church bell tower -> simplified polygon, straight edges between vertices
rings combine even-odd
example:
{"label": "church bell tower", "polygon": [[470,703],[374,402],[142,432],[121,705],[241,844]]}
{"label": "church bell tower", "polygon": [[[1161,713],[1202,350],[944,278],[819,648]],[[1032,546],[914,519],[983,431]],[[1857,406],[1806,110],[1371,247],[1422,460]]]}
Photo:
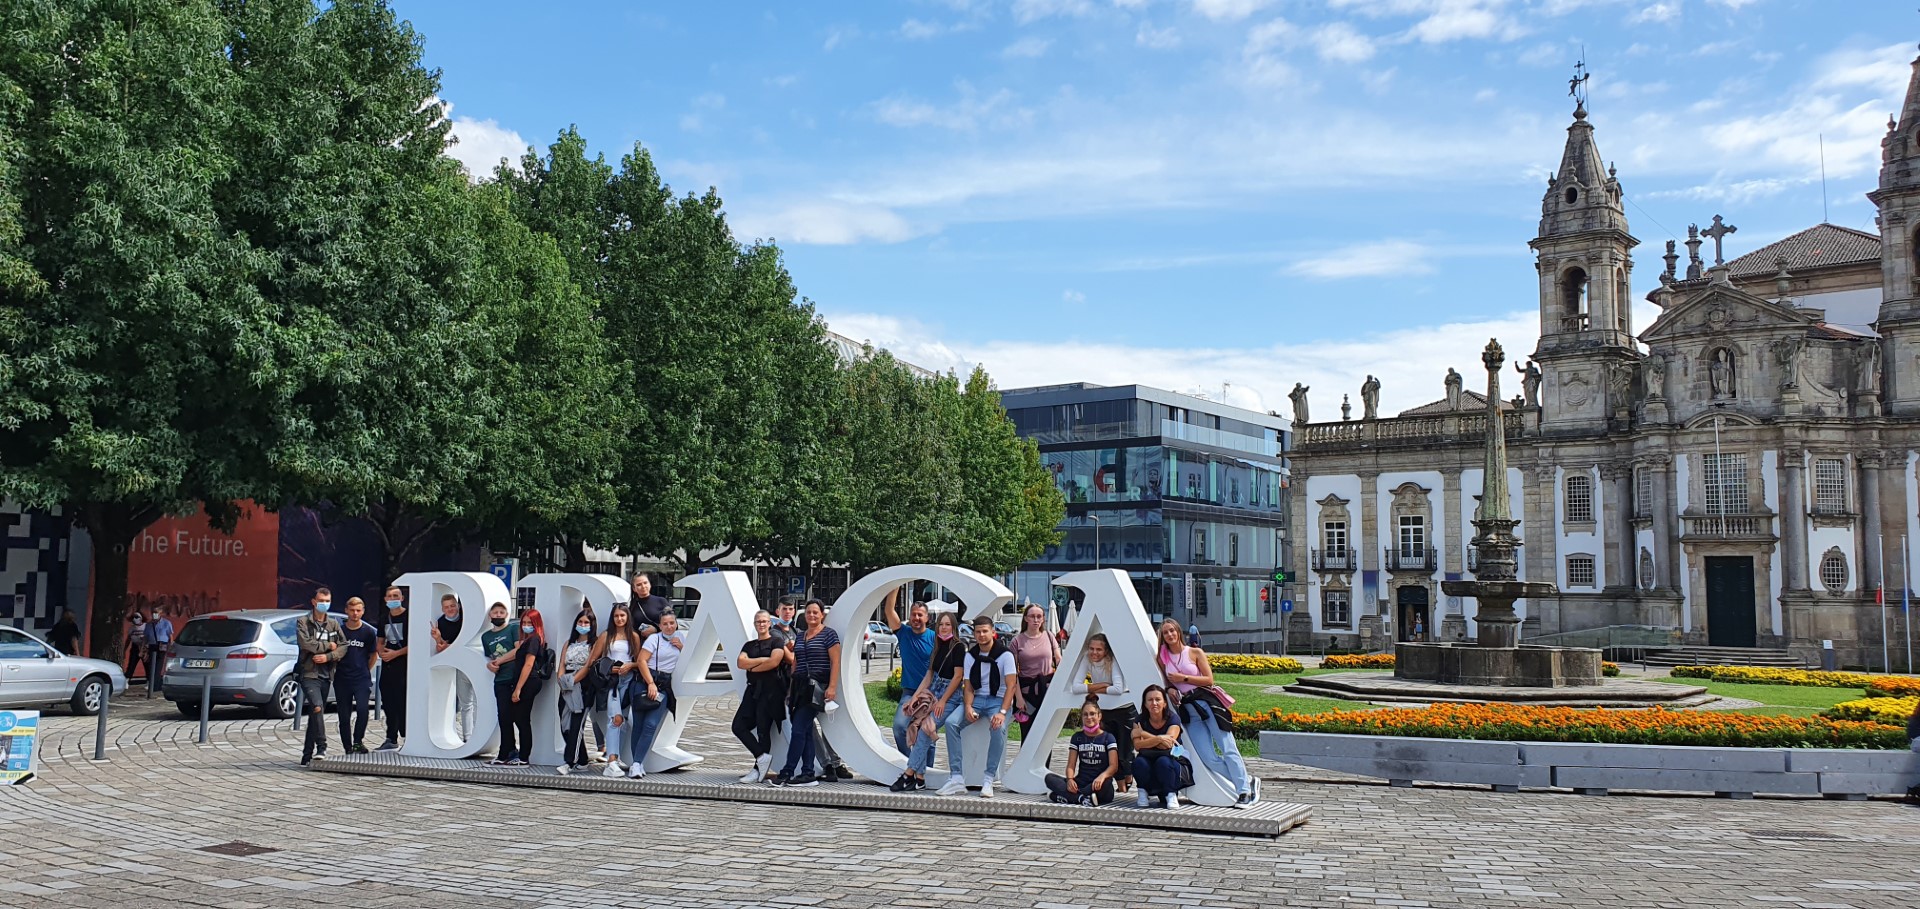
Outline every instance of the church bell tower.
{"label": "church bell tower", "polygon": [[1909,363],[1913,358],[1900,353],[1920,350],[1920,59],[1916,59],[1900,115],[1888,121],[1889,131],[1882,140],[1883,160],[1878,187],[1867,195],[1879,209],[1878,221],[1882,238],[1882,299],[1875,327],[1883,338],[1887,408],[1892,414],[1906,416],[1920,414],[1920,371]]}
{"label": "church bell tower", "polygon": [[1533,356],[1542,371],[1542,433],[1605,431],[1610,418],[1630,411],[1634,370],[1639,357],[1633,341],[1632,308],[1630,288],[1631,250],[1639,242],[1628,233],[1622,189],[1611,168],[1604,166],[1584,104],[1584,75],[1574,80],[1577,103],[1558,171],[1549,178],[1538,235],[1529,245],[1535,251],[1539,285],[1540,341]]}

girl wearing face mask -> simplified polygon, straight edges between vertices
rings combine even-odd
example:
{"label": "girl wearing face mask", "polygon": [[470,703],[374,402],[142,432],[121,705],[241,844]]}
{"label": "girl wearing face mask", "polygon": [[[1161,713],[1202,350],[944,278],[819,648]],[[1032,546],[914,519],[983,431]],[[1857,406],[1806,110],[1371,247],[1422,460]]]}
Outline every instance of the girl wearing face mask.
{"label": "girl wearing face mask", "polygon": [[1131,733],[1136,714],[1125,680],[1112,653],[1111,642],[1104,633],[1093,633],[1088,639],[1084,681],[1077,681],[1071,687],[1072,693],[1094,699],[1100,708],[1104,728],[1114,736],[1117,746],[1118,764],[1117,793],[1127,793],[1132,787],[1132,771],[1134,755]]}
{"label": "girl wearing face mask", "polygon": [[1073,755],[1072,778],[1050,773],[1045,778],[1051,802],[1091,806],[1106,805],[1114,800],[1114,780],[1119,771],[1116,739],[1112,733],[1102,728],[1102,713],[1096,698],[1089,697],[1082,706],[1081,727],[1069,740],[1070,751]]}
{"label": "girl wearing face mask", "polygon": [[589,657],[588,665],[575,673],[576,680],[584,681],[591,677],[602,676],[606,679],[604,689],[589,685],[597,701],[604,698],[610,717],[610,726],[605,742],[607,751],[604,777],[620,777],[627,769],[621,762],[620,745],[623,738],[629,737],[634,718],[625,703],[626,688],[637,676],[635,657],[640,651],[639,637],[626,604],[617,604],[610,610],[609,627],[598,638]]}
{"label": "girl wearing face mask", "polygon": [[562,654],[562,671],[556,676],[560,687],[559,707],[565,744],[562,763],[557,771],[563,775],[588,766],[588,754],[584,736],[584,727],[588,718],[592,718],[597,737],[604,741],[603,721],[600,713],[595,711],[580,679],[590,660],[596,637],[597,621],[590,607],[583,607],[577,616]]}
{"label": "girl wearing face mask", "polygon": [[[935,644],[929,659],[929,667],[916,692],[905,699],[910,703],[925,695],[930,706],[924,714],[915,718],[912,729],[914,737],[910,750],[908,770],[888,788],[895,792],[925,790],[925,772],[932,764],[939,720],[947,715],[950,698],[958,691],[966,649],[964,641],[958,636],[958,612],[941,612],[935,619]],[[948,753],[948,770],[957,776],[960,771]]]}
{"label": "girl wearing face mask", "polygon": [[685,641],[677,627],[677,616],[669,609],[659,615],[657,633],[647,636],[641,646],[638,668],[639,678],[629,682],[628,699],[636,700],[643,689],[648,700],[656,705],[650,708],[641,705],[628,751],[630,762],[628,779],[641,779],[644,775],[644,763],[660,727],[677,707],[672,684]]}
{"label": "girl wearing face mask", "polygon": [[489,608],[487,628],[481,634],[482,653],[488,657],[487,668],[494,672],[494,690],[500,738],[500,747],[496,757],[487,763],[494,765],[525,764],[519,745],[523,744],[515,739],[516,730],[513,723],[514,693],[519,681],[519,667],[514,658],[518,651],[519,640],[515,628],[509,627],[509,611],[506,603],[495,603]]}
{"label": "girl wearing face mask", "polygon": [[544,681],[533,675],[536,658],[548,648],[544,638],[544,621],[538,610],[529,609],[520,616],[515,649],[510,666],[514,675],[514,684],[511,693],[509,716],[516,732],[519,751],[508,763],[513,766],[527,766],[532,755],[533,741],[531,722],[533,704]]}

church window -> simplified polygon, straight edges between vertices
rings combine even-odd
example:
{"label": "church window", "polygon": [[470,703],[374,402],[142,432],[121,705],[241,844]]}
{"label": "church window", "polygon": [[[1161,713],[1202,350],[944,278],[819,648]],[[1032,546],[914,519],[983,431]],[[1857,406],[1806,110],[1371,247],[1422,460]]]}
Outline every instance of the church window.
{"label": "church window", "polygon": [[1814,464],[1814,513],[1819,514],[1843,514],[1847,512],[1847,491],[1845,461],[1841,458],[1816,458]]}
{"label": "church window", "polygon": [[1568,556],[1566,564],[1567,586],[1572,587],[1583,587],[1592,588],[1597,586],[1595,557],[1590,554],[1574,554]]}
{"label": "church window", "polygon": [[1350,592],[1345,590],[1324,590],[1323,594],[1322,609],[1322,626],[1328,628],[1351,628],[1352,624]]}
{"label": "church window", "polygon": [[1565,200],[1567,204],[1574,204],[1578,198],[1578,189],[1570,187],[1565,192]]}
{"label": "church window", "polygon": [[1747,487],[1747,459],[1744,453],[1721,454],[1717,455],[1709,453],[1701,456],[1703,465],[1702,477],[1705,493],[1705,504],[1707,512],[1712,515],[1722,515],[1732,513],[1745,513],[1749,507]]}
{"label": "church window", "polygon": [[1641,467],[1636,470],[1636,501],[1635,515],[1642,517],[1650,517],[1652,513],[1652,469],[1648,467]]}
{"label": "church window", "polygon": [[1593,485],[1591,476],[1582,473],[1568,475],[1565,481],[1565,520],[1569,523],[1592,523],[1594,519],[1593,506]]}
{"label": "church window", "polygon": [[1623,332],[1630,332],[1630,316],[1631,312],[1630,287],[1627,272],[1623,269],[1616,271],[1616,290],[1613,304],[1615,309],[1617,328]]}
{"label": "church window", "polygon": [[1560,290],[1562,309],[1562,331],[1579,331],[1588,327],[1588,277],[1585,271],[1579,268],[1571,268],[1562,276]]}
{"label": "church window", "polygon": [[1836,547],[1828,550],[1820,562],[1819,572],[1821,583],[1831,595],[1842,593],[1846,588],[1849,576],[1848,564],[1843,553]]}

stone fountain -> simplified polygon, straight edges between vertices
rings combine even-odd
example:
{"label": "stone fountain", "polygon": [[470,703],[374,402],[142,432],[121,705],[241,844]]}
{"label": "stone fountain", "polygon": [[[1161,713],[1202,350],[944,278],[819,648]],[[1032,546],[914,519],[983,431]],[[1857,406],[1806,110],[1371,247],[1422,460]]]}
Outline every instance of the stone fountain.
{"label": "stone fountain", "polygon": [[1601,651],[1593,649],[1532,646],[1519,644],[1520,619],[1514,608],[1515,600],[1557,596],[1557,588],[1551,583],[1518,580],[1518,550],[1523,543],[1513,533],[1520,522],[1512,517],[1508,490],[1505,432],[1501,411],[1500,374],[1506,359],[1498,341],[1490,341],[1481,357],[1487,369],[1487,432],[1484,448],[1483,492],[1473,522],[1477,532],[1471,543],[1479,554],[1473,580],[1443,581],[1442,592],[1476,600],[1477,640],[1470,644],[1434,643],[1403,643],[1396,645],[1396,678],[1466,685],[1541,687],[1596,686],[1601,682]]}

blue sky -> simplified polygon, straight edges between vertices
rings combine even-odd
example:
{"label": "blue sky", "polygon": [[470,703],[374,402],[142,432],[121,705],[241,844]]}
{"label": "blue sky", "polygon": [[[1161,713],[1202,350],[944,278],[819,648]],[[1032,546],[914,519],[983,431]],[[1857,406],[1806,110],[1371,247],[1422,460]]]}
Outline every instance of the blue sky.
{"label": "blue sky", "polygon": [[1599,148],[1619,166],[1637,249],[1635,297],[1656,286],[1663,241],[1720,213],[1738,227],[1728,258],[1822,220],[1821,137],[1831,222],[1873,230],[1872,187],[1887,115],[1898,109],[1920,33],[1916,4],[1876,0],[928,0],[819,4],[554,2],[544,8],[479,0],[395,0],[424,36],[462,143],[453,153],[478,169],[573,124],[610,159],[643,142],[678,190],[720,189],[738,236],[777,238],[798,286],[840,331],[938,369],[984,362],[1003,387],[1077,380],[1225,393],[1234,404],[1284,411],[1293,381],[1312,384],[1317,418],[1328,418],[1369,372],[1381,375],[1387,412],[1439,398],[1448,365],[1466,372],[1489,335],[1513,351],[1531,350],[1538,328],[1531,251],[1546,175],[1557,165],[1571,111],[1566,82],[1584,47]]}

